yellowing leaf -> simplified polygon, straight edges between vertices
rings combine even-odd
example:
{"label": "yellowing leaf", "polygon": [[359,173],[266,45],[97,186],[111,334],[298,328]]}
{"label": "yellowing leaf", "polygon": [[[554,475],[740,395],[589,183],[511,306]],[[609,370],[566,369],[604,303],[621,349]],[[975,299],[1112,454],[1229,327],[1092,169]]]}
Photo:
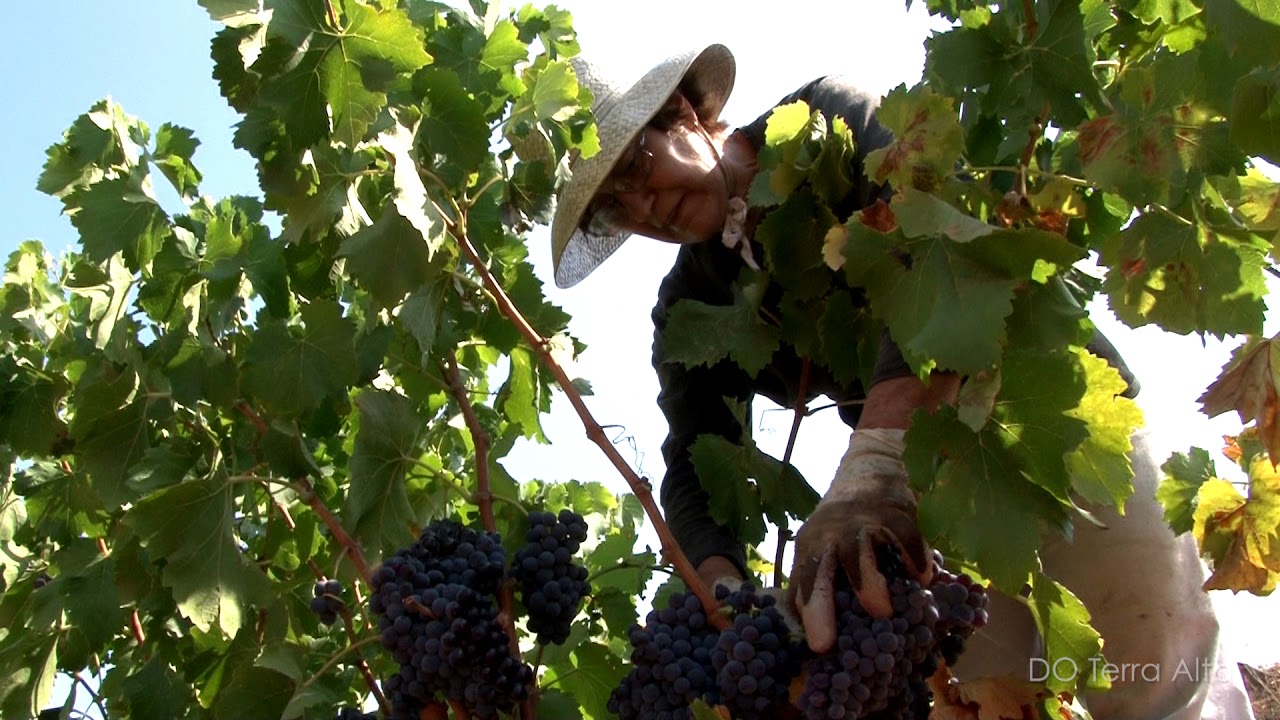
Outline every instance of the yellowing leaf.
{"label": "yellowing leaf", "polygon": [[1206,481],[1199,491],[1194,518],[1194,531],[1203,553],[1211,559],[1214,571],[1203,587],[1207,589],[1249,590],[1263,595],[1275,587],[1280,561],[1280,476],[1265,458],[1257,457],[1250,467],[1250,493],[1247,499],[1232,484],[1216,478]]}
{"label": "yellowing leaf", "polygon": [[1064,179],[1058,178],[1049,182],[1038,191],[1029,195],[1028,199],[1033,207],[1039,212],[1054,211],[1064,216],[1077,218],[1086,216],[1086,205],[1083,199],[1076,191],[1077,186]]}
{"label": "yellowing leaf", "polygon": [[882,184],[886,182],[899,189],[911,187],[927,191],[935,189],[943,178],[952,172],[964,145],[964,135],[951,99],[937,94],[927,85],[917,85],[908,90],[902,85],[885,96],[877,117],[894,135],[894,143],[866,155],[866,175],[875,182]]}
{"label": "yellowing leaf", "polygon": [[843,267],[845,260],[843,251],[849,235],[843,225],[835,225],[828,230],[823,243],[822,253],[825,264],[834,271],[838,271]]}
{"label": "yellowing leaf", "polygon": [[1237,412],[1242,422],[1256,421],[1260,438],[1274,464],[1280,459],[1280,425],[1277,421],[1277,389],[1280,385],[1280,344],[1273,338],[1265,341],[1252,341],[1239,349],[1221,375],[1199,399],[1204,413],[1211,417],[1233,410]]}
{"label": "yellowing leaf", "polygon": [[1034,720],[1039,717],[1038,704],[1051,694],[1043,685],[1026,681],[1012,675],[981,678],[965,682],[946,682],[941,672],[931,677],[929,683],[935,695],[934,707],[929,715],[929,720]]}

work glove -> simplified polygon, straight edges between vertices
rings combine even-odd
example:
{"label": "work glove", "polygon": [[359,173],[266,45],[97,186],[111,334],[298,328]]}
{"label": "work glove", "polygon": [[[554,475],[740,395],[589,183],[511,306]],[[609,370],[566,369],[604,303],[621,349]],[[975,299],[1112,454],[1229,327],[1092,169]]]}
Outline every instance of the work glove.
{"label": "work glove", "polygon": [[918,527],[916,503],[902,459],[905,430],[875,428],[855,431],[828,491],[796,536],[788,599],[801,619],[809,646],[816,652],[827,652],[835,643],[835,573],[844,572],[861,605],[872,617],[883,618],[892,614],[888,582],[876,564],[875,545],[889,545],[897,549],[910,576],[927,585],[933,568],[931,552]]}

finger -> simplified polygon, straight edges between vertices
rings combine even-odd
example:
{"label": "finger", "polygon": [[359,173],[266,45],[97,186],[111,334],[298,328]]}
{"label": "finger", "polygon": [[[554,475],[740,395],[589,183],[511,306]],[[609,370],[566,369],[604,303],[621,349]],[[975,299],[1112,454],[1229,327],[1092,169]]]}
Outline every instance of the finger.
{"label": "finger", "polygon": [[909,575],[923,585],[927,585],[932,581],[933,569],[932,551],[919,531],[914,519],[903,518],[901,522],[893,523],[888,540],[896,546],[900,553]]}
{"label": "finger", "polygon": [[874,533],[863,530],[859,535],[856,559],[858,567],[856,576],[850,572],[850,579],[860,603],[871,617],[881,619],[891,617],[893,612],[887,580],[878,568],[874,551],[878,533]]}
{"label": "finger", "polygon": [[792,572],[787,590],[787,602],[797,611],[807,597],[811,594],[813,582],[818,567],[819,557],[801,551],[797,546],[797,555],[793,562]]}
{"label": "finger", "polygon": [[833,582],[835,564],[835,553],[829,547],[824,553],[817,567],[811,590],[797,605],[807,641],[813,651],[819,653],[827,652],[834,644],[836,639]]}

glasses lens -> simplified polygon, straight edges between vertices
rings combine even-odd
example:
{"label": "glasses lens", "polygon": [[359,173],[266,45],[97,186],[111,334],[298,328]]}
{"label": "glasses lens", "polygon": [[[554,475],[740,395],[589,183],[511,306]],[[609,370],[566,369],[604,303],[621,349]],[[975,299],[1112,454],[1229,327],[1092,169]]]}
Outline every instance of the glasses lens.
{"label": "glasses lens", "polygon": [[601,195],[588,207],[585,215],[587,219],[583,227],[589,233],[600,236],[612,236],[620,233],[626,219],[625,210],[611,196]]}

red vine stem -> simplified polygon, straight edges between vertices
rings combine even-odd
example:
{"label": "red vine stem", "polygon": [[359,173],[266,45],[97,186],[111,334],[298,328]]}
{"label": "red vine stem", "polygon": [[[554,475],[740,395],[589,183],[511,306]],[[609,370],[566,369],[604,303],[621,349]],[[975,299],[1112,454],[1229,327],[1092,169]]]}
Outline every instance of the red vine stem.
{"label": "red vine stem", "polygon": [[592,415],[562,366],[551,355],[547,341],[525,319],[486,266],[465,233],[457,232],[455,237],[464,254],[480,276],[488,292],[494,297],[500,311],[518,330],[552,374],[582,421],[587,437],[598,446],[626,481],[653,524],[659,537],[663,554],[675,567],[690,589],[700,600],[712,623],[718,627],[728,627],[728,619],[715,612],[719,605],[675,539],[654,500],[650,483],[636,474],[617,450],[609,441],[603,429]]}
{"label": "red vine stem", "polygon": [[296,478],[293,483],[294,490],[299,493],[300,499],[304,500],[321,519],[328,529],[332,537],[340,545],[365,583],[371,586],[373,573],[364,557],[359,545],[346,531],[321,498],[314,492],[314,488],[306,478]]}
{"label": "red vine stem", "polygon": [[[782,460],[782,471],[790,464],[801,423],[806,415],[808,386],[810,378],[811,362],[810,358],[806,357],[802,361],[801,373],[796,396],[793,406],[793,417],[787,443]],[[786,543],[792,535],[786,525],[779,525],[779,534],[775,554],[773,583],[775,587],[780,586],[783,580],[782,571]]]}
{"label": "red vine stem", "polygon": [[[471,403],[468,391],[462,379],[455,356],[451,352],[442,368],[443,378],[460,407],[465,423],[471,435],[476,454],[477,489],[474,498],[480,512],[482,525],[487,532],[496,533],[496,527],[488,467],[489,434],[482,427]],[[519,657],[520,653],[514,621],[514,594],[509,582],[504,582],[499,592],[500,615],[499,620],[506,632],[513,657]]]}
{"label": "red vine stem", "polygon": [[482,525],[488,532],[497,532],[493,510],[493,501],[488,470],[488,452],[491,438],[482,427],[471,403],[467,389],[462,381],[456,359],[451,352],[442,368],[444,379],[460,408],[466,426],[471,434],[476,456],[477,489],[474,498],[480,512]]}
{"label": "red vine stem", "polygon": [[[130,621],[130,629],[135,639],[139,646],[145,645],[145,637],[138,612],[136,608],[131,610]],[[110,555],[109,548],[104,538],[98,537],[95,539],[97,547],[102,555],[106,557]],[[64,470],[70,473],[70,468],[68,463],[64,460]]]}

